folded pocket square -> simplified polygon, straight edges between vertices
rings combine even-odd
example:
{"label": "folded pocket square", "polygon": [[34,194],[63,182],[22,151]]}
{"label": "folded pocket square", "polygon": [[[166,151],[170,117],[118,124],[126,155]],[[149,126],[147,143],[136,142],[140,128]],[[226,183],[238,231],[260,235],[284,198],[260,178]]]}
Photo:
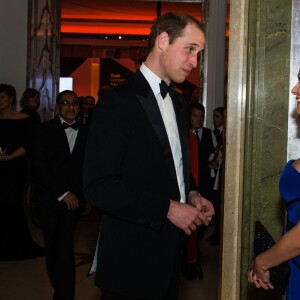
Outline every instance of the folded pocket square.
{"label": "folded pocket square", "polygon": [[[260,221],[256,221],[255,224],[254,250],[255,257],[256,256],[272,247],[275,243],[274,239],[268,231]],[[270,275],[270,281],[275,288],[279,291],[281,295],[285,295],[285,290],[290,274],[290,268],[288,262],[285,262],[277,266],[269,269]]]}

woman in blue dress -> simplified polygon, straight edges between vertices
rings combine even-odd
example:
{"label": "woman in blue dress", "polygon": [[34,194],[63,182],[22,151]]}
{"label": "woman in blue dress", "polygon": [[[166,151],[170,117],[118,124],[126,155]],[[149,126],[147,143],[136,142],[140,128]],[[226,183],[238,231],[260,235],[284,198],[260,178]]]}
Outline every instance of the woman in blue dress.
{"label": "woman in blue dress", "polygon": [[[282,172],[279,183],[279,188],[281,196],[285,204],[287,212],[287,222],[284,230],[284,234],[272,248],[257,256],[248,272],[248,280],[253,283],[259,288],[270,289],[274,288],[269,279],[269,269],[282,263],[282,262],[289,261],[291,272],[288,283],[286,287],[286,300],[300,300],[300,290],[299,286],[300,278],[300,159],[289,161]],[[297,115],[300,115],[300,69],[298,75],[298,82],[292,90],[292,94],[296,96],[296,111]]]}

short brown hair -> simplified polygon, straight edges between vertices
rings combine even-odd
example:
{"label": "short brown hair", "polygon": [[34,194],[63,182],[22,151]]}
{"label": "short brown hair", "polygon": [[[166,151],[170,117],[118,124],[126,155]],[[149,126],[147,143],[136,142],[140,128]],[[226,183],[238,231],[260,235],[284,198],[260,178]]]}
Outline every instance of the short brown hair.
{"label": "short brown hair", "polygon": [[169,36],[169,43],[172,44],[177,38],[181,36],[183,31],[188,24],[195,24],[203,33],[204,31],[203,24],[194,17],[190,15],[182,13],[171,13],[171,12],[163,15],[158,18],[152,26],[151,31],[149,38],[148,49],[150,53],[154,47],[156,38],[159,34],[163,32],[167,32]]}

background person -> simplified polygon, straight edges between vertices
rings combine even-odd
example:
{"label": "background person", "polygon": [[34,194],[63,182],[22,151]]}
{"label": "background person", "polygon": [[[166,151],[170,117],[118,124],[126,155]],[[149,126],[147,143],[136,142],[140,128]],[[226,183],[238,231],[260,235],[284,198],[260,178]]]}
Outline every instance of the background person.
{"label": "background person", "polygon": [[22,108],[21,112],[26,113],[32,120],[34,124],[34,125],[39,124],[41,123],[41,119],[39,114],[37,111],[40,105],[40,97],[39,93],[36,89],[32,88],[27,88],[23,93],[20,100],[20,105],[21,103]]}
{"label": "background person", "polygon": [[73,238],[76,225],[84,208],[85,204],[82,188],[82,173],[83,161],[87,131],[86,126],[76,123],[75,121],[79,111],[79,101],[75,92],[67,90],[60,92],[57,96],[55,109],[57,116],[53,119],[42,124],[38,137],[33,159],[34,172],[39,175],[37,177],[38,182],[42,187],[42,209],[41,216],[46,252],[46,264],[49,277],[54,290],[54,300],[69,300],[74,299],[75,281],[75,266],[73,250]]}
{"label": "background person", "polygon": [[214,129],[213,131],[216,141],[214,152],[210,158],[211,160],[208,166],[215,172],[215,179],[213,185],[213,194],[212,201],[214,205],[215,211],[215,215],[213,216],[214,230],[213,234],[207,238],[213,246],[219,245],[220,241],[221,212],[222,190],[223,179],[222,177],[223,173],[222,169],[224,156],[223,146],[224,134],[224,107],[216,107],[213,112],[213,117]]}
{"label": "background person", "polygon": [[77,117],[77,121],[80,122],[85,125],[88,125],[90,121],[93,109],[95,105],[95,98],[92,96],[86,96],[82,98],[81,109]]}
{"label": "background person", "polygon": [[[41,123],[41,119],[39,114],[37,111],[40,105],[40,94],[36,89],[32,88],[28,88],[24,90],[24,91],[21,97],[20,102],[22,108],[21,112],[27,114],[30,118],[32,122],[32,128],[33,148],[34,146],[35,140]],[[34,224],[38,227],[40,227],[40,217],[39,213],[40,197],[40,186],[38,185],[33,177],[31,165],[30,166],[31,161],[29,158],[29,168],[28,181],[26,191],[27,198],[26,204],[29,209],[29,216]]]}
{"label": "background person", "polygon": [[28,115],[15,110],[16,99],[16,92],[14,87],[8,84],[0,84],[0,145],[1,149],[0,154],[0,182],[1,186],[0,191],[0,202],[1,206],[0,215],[0,236],[1,240],[0,255],[0,260],[20,260],[31,259],[44,255],[44,249],[38,245],[33,241],[28,227],[23,204],[25,196],[25,185],[27,180],[28,170],[28,154],[31,150],[32,146],[32,122]]}
{"label": "background person", "polygon": [[216,138],[211,129],[204,127],[205,115],[205,109],[203,105],[199,103],[192,103],[190,106],[190,130],[195,136],[198,142],[198,178],[199,180],[198,185],[200,193],[206,198],[211,201],[213,197],[213,186],[215,179],[215,175],[209,167],[209,158],[211,154],[214,150],[217,144]]}
{"label": "background person", "polygon": [[[215,137],[212,131],[208,128],[203,127],[205,116],[205,109],[203,105],[199,103],[193,102],[190,105],[190,130],[189,134],[190,144],[190,162],[192,173],[201,195],[212,201],[213,195],[213,186],[215,178],[215,174],[209,167],[209,158],[214,149],[217,144]],[[199,249],[199,242],[203,237],[205,233],[206,227],[201,226],[189,236],[184,238],[185,242],[183,248],[183,255],[182,274],[187,279],[193,279],[196,277],[203,280],[203,273],[200,261],[201,252]]]}

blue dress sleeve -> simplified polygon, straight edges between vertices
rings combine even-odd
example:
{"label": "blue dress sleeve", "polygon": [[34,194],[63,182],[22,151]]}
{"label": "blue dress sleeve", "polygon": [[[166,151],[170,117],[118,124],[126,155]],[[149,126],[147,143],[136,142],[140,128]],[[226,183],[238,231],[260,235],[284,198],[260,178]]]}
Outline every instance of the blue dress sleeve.
{"label": "blue dress sleeve", "polygon": [[295,160],[290,160],[286,165],[281,174],[279,184],[279,189],[281,196],[286,204],[289,202],[298,198],[300,198],[300,173],[294,168],[292,164]]}

